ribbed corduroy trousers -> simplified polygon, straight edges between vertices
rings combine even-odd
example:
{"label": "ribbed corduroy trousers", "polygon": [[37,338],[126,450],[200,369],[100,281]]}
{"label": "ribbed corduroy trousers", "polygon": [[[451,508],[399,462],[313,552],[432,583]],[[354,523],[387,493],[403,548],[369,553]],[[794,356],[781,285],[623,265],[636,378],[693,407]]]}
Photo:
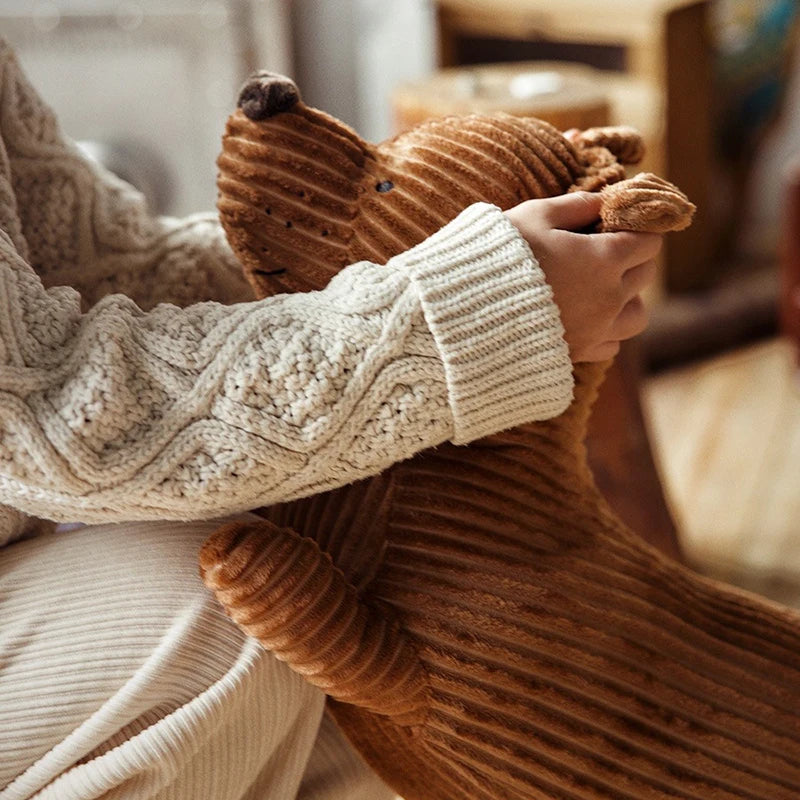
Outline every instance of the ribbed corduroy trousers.
{"label": "ribbed corduroy trousers", "polygon": [[43,535],[0,548],[0,800],[87,800],[91,798],[182,800],[382,800],[394,796],[362,763],[324,713],[324,696],[238,630],[224,614],[198,577],[197,552],[204,539],[219,523],[164,523],[95,526]]}

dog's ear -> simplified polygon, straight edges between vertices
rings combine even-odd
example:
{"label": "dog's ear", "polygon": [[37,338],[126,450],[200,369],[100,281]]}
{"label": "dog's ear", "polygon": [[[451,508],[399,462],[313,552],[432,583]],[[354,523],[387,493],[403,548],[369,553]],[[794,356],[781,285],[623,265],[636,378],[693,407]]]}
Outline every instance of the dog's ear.
{"label": "dog's ear", "polygon": [[218,211],[230,245],[243,265],[256,293],[261,297],[287,291],[306,291],[324,287],[342,267],[356,259],[348,259],[347,244],[353,232],[350,223],[355,214],[372,149],[351,128],[326,114],[305,105],[293,80],[274,73],[260,72],[251,76],[241,89],[236,111],[228,118],[218,161]]}
{"label": "dog's ear", "polygon": [[626,126],[608,126],[591,128],[581,132],[574,138],[573,142],[577,149],[599,147],[605,147],[621,164],[630,165],[639,163],[645,155],[645,146],[642,136],[636,129]]}

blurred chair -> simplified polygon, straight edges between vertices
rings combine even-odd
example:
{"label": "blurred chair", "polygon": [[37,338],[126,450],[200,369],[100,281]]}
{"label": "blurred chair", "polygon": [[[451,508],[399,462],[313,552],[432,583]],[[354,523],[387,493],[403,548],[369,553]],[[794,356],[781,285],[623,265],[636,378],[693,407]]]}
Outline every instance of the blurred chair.
{"label": "blurred chair", "polygon": [[709,284],[713,279],[713,248],[716,240],[710,203],[713,139],[710,113],[713,91],[713,55],[710,0],[607,0],[599,5],[593,0],[570,0],[566,3],[543,0],[437,0],[441,66],[464,65],[479,60],[559,59],[584,62],[603,69],[598,75],[598,87],[614,96],[612,123],[635,125],[643,131],[649,151],[646,168],[665,176],[682,188],[698,206],[695,225],[671,236],[665,247],[663,279],[669,292],[687,292]]}

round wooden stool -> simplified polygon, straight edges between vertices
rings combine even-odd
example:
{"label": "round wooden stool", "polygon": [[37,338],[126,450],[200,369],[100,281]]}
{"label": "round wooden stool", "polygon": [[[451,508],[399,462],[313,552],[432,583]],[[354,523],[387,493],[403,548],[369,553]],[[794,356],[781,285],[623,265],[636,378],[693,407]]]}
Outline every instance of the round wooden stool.
{"label": "round wooden stool", "polygon": [[580,65],[557,62],[524,62],[512,64],[485,65],[442,69],[426,80],[402,85],[393,93],[392,102],[396,130],[401,131],[410,128],[429,118],[472,113],[490,113],[502,111],[519,116],[534,116],[550,123],[560,130],[608,125],[610,118],[610,105],[606,94],[598,88],[601,84],[594,69]]}

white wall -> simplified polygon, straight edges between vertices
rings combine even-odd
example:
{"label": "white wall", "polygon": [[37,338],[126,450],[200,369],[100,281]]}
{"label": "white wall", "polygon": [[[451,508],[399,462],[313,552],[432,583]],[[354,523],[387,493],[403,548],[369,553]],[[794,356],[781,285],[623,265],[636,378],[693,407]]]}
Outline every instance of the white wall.
{"label": "white wall", "polygon": [[400,82],[417,79],[431,73],[436,64],[434,7],[432,0],[295,0],[292,7],[293,44],[296,79],[306,102],[330,112],[348,123],[369,140],[380,141],[392,133],[390,96],[393,89]]}
{"label": "white wall", "polygon": [[[156,209],[178,215],[213,209],[216,201],[216,161],[225,120],[235,106],[238,88],[246,76],[245,54],[260,66],[283,72],[291,71],[287,0],[231,0],[219,3],[196,0],[61,0],[57,3],[37,0],[0,0],[0,33],[12,43],[31,82],[58,114],[63,130],[75,139],[95,140],[114,146],[128,162],[133,161],[133,174],[121,175],[147,190],[138,180],[164,183],[168,188],[167,205]],[[240,29],[242,20],[246,26],[245,36]],[[119,164],[105,162],[116,171]]]}

